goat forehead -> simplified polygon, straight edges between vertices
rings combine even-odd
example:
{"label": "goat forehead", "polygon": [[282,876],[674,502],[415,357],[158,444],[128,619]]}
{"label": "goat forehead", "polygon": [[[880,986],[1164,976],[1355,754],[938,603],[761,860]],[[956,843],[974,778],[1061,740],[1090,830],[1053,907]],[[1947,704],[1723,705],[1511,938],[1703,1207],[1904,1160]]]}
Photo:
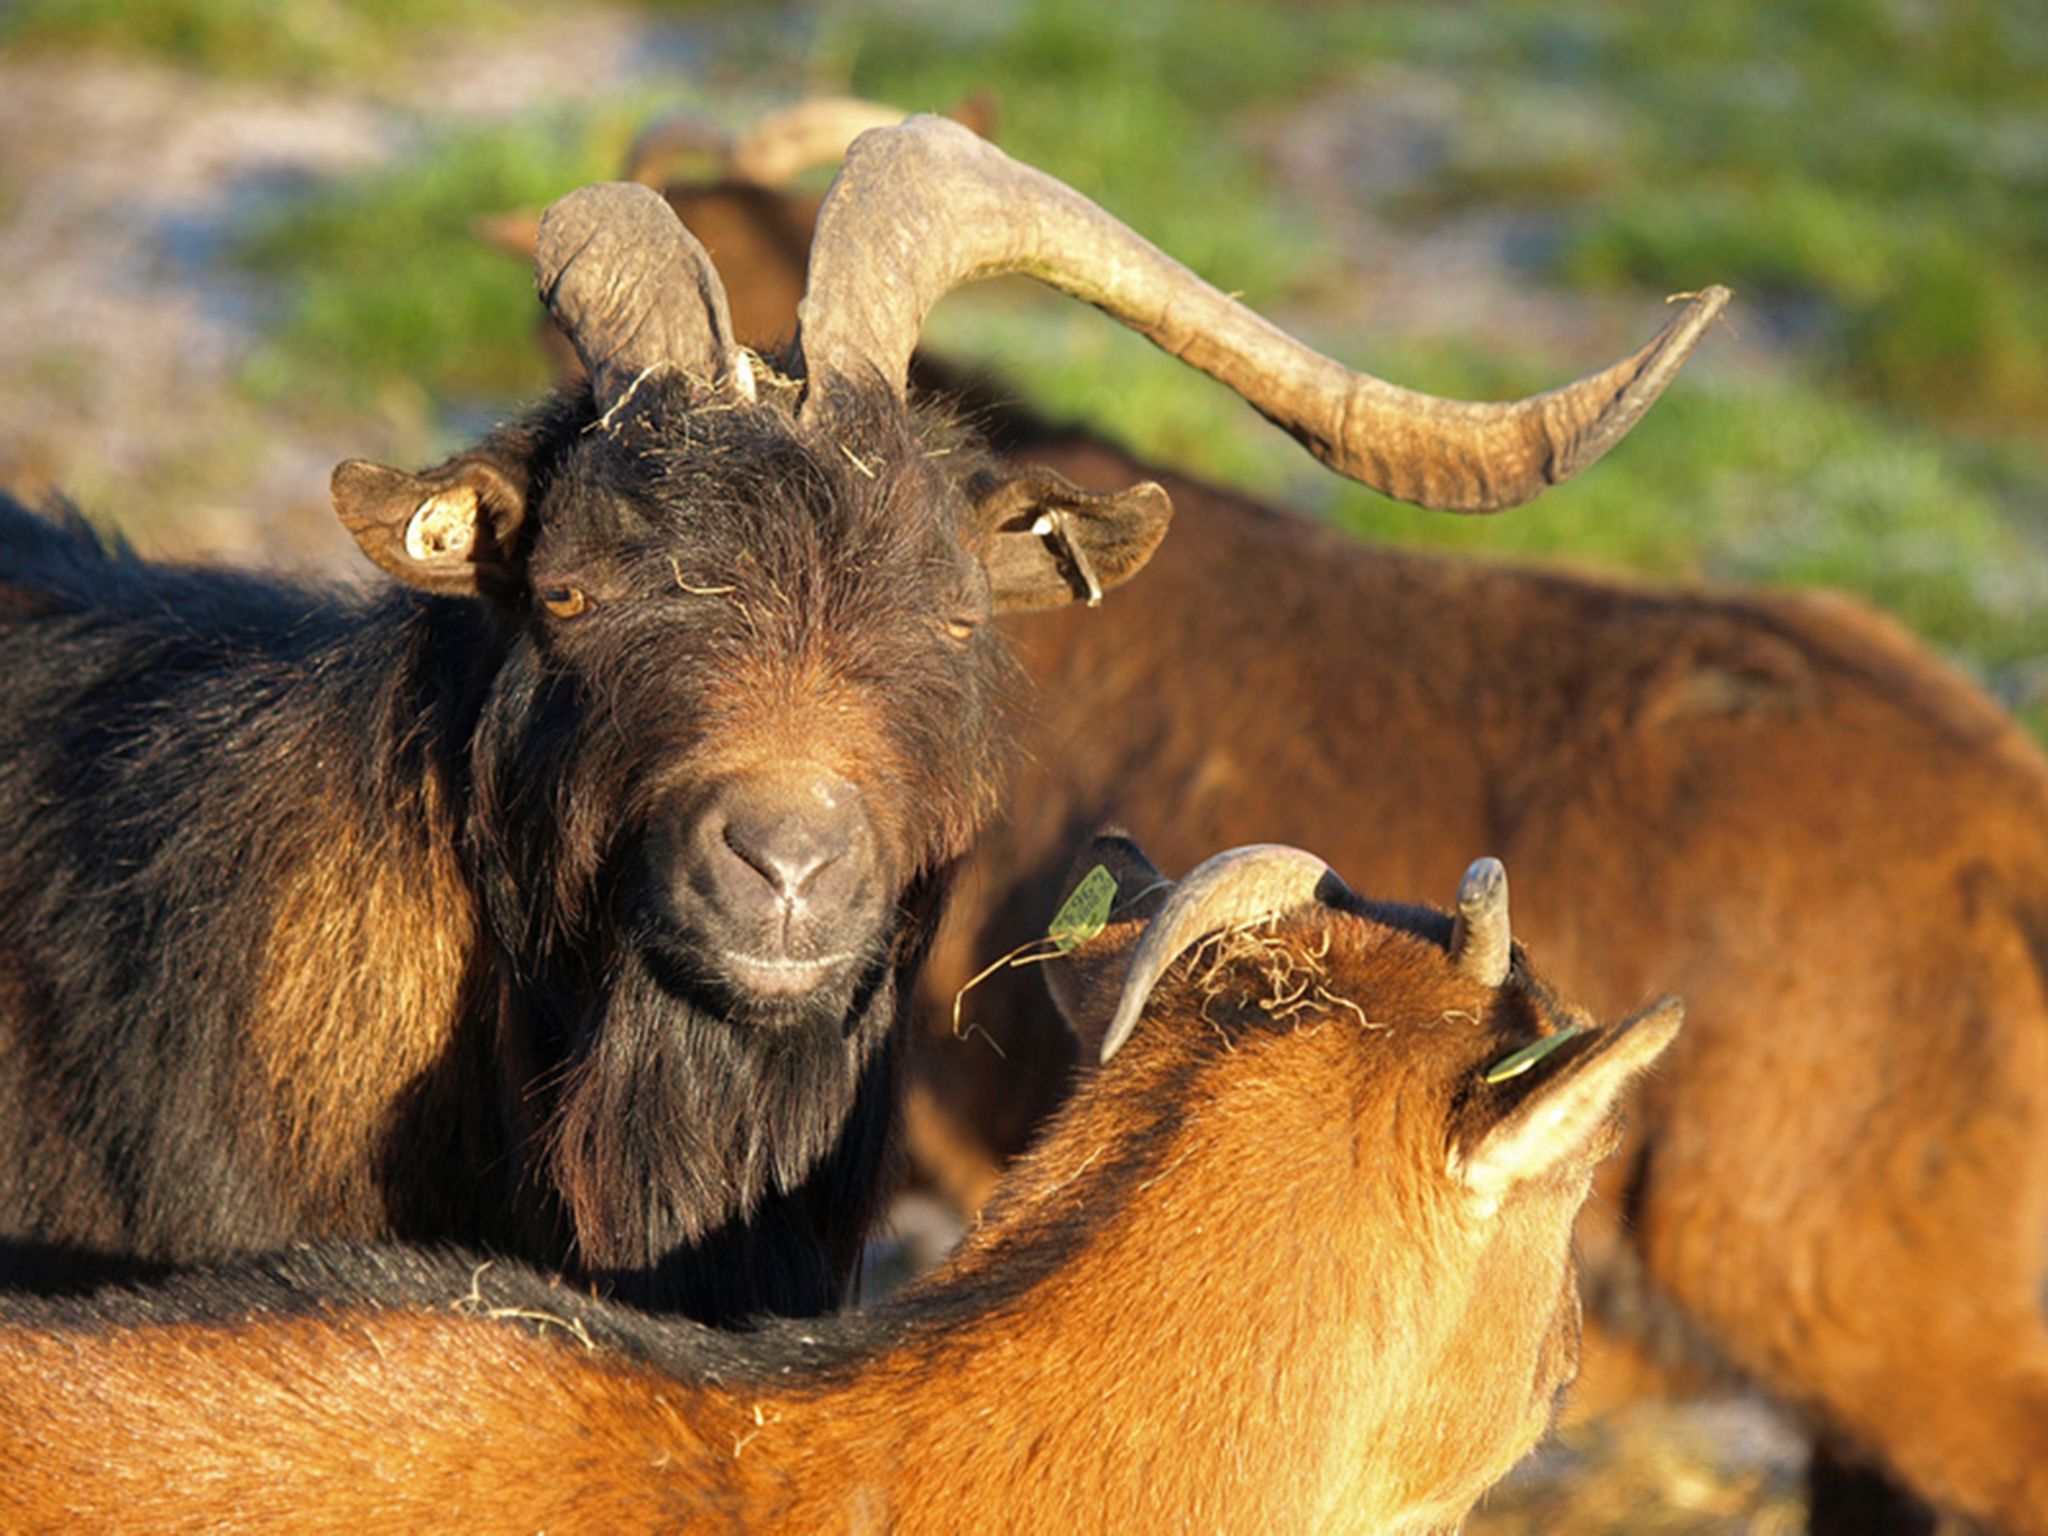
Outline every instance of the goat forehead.
{"label": "goat forehead", "polygon": [[643,519],[656,523],[699,518],[706,508],[768,506],[775,512],[804,512],[821,522],[855,524],[875,518],[922,521],[948,514],[960,504],[948,466],[954,446],[928,447],[926,426],[899,406],[883,410],[848,436],[814,431],[774,405],[751,409],[696,409],[672,400],[651,402],[648,408],[590,433],[574,446],[557,473],[576,490],[612,489]]}
{"label": "goat forehead", "polygon": [[847,484],[847,477],[726,476],[684,481],[658,476],[620,476],[576,486],[552,499],[538,532],[532,559],[535,579],[592,582],[627,592],[722,596],[750,591],[757,599],[827,599],[881,611],[927,609],[977,595],[983,576],[961,536],[958,498],[945,483],[927,475],[901,476],[908,484]]}
{"label": "goat forehead", "polygon": [[1391,909],[1369,915],[1330,910],[1291,925],[1279,935],[1306,967],[1314,970],[1327,993],[1351,1000],[1379,1028],[1435,1028],[1443,1023],[1476,1032],[1490,1010],[1497,993],[1460,975],[1450,960],[1445,942],[1449,925],[1432,912]]}
{"label": "goat forehead", "polygon": [[1593,1022],[1584,1010],[1558,995],[1529,965],[1518,945],[1509,980],[1499,988],[1474,981],[1460,972],[1447,952],[1452,925],[1449,915],[1433,909],[1372,903],[1364,913],[1340,911],[1322,915],[1308,933],[1323,952],[1325,968],[1338,980],[1351,980],[1380,994],[1399,999],[1409,1015],[1421,1024],[1446,1017],[1496,1036],[1536,1035]]}
{"label": "goat forehead", "polygon": [[810,759],[856,780],[936,774],[974,800],[996,769],[997,722],[1014,688],[1003,648],[949,631],[948,620],[973,606],[981,571],[941,517],[911,518],[843,483],[706,493],[698,501],[651,501],[644,485],[601,483],[576,486],[561,519],[543,524],[530,560],[534,587],[580,587],[592,602],[564,621],[536,611],[537,643],[547,669],[580,679],[578,696],[616,728],[593,733],[592,748],[604,752],[623,739],[649,783],[782,756]]}
{"label": "goat forehead", "polygon": [[[1152,1007],[1208,1049],[1227,1049],[1230,1042],[1269,1042],[1274,1068],[1301,1072],[1313,1079],[1344,1083],[1354,1111],[1423,1093],[1438,1108],[1457,1073],[1482,1057],[1490,1030],[1485,997],[1455,975],[1441,947],[1348,913],[1319,911],[1254,923],[1211,935],[1191,950],[1180,973]],[[1404,1127],[1437,1119],[1431,1114],[1395,1117]]]}
{"label": "goat forehead", "polygon": [[1186,974],[1199,1017],[1211,1025],[1228,1021],[1233,1030],[1290,1032],[1302,1025],[1342,1024],[1330,1037],[1341,1054],[1361,1071],[1361,1097],[1423,1090],[1446,1109],[1461,1084],[1483,1065],[1558,1029],[1590,1022],[1582,1012],[1561,1002],[1519,965],[1506,987],[1487,987],[1459,973],[1446,949],[1450,921],[1429,909],[1384,908],[1368,913],[1329,910],[1298,914],[1212,936],[1190,952]]}

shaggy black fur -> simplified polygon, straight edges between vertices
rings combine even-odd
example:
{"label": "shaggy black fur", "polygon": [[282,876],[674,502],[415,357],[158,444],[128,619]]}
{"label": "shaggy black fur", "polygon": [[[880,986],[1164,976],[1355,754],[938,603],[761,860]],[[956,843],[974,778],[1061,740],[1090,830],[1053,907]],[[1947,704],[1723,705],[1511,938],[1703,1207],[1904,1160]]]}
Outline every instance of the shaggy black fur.
{"label": "shaggy black fur", "polygon": [[[778,394],[753,407],[696,404],[681,386],[653,381],[605,423],[571,391],[478,450],[528,496],[515,574],[480,601],[395,590],[355,598],[226,573],[162,568],[105,548],[73,517],[42,518],[0,497],[0,988],[0,1261],[69,1251],[183,1263],[324,1234],[461,1240],[600,1279],[623,1296],[709,1319],[826,1309],[843,1294],[876,1198],[894,1106],[893,1024],[952,866],[995,799],[1010,669],[992,632],[953,633],[989,601],[962,485],[977,459],[883,394],[870,417],[813,435]],[[881,867],[897,898],[845,982],[791,1004],[752,1001],[657,900],[649,829],[703,785],[794,745],[853,778],[874,813]],[[287,1098],[368,1120],[369,1145],[327,1139]],[[388,1039],[426,1033],[429,1059],[400,1083],[382,1068]],[[453,1000],[445,1018],[391,1018],[391,1009],[438,986]],[[535,599],[570,585],[589,595],[586,612],[559,619]],[[279,986],[280,965],[316,971],[317,986]]]}
{"label": "shaggy black fur", "polygon": [[[443,1316],[465,1296],[501,1313],[500,1326],[521,1327],[578,1352],[591,1343],[689,1382],[710,1379],[736,1390],[749,1380],[779,1383],[858,1368],[870,1354],[982,1318],[1018,1311],[1035,1289],[1066,1268],[1101,1234],[1115,1230],[1133,1200],[1187,1163],[1183,1140],[1207,1076],[1255,1034],[1301,1028],[1299,1015],[1276,1016],[1257,1000],[1270,989],[1262,973],[1248,968],[1231,986],[1196,980],[1183,969],[1156,988],[1141,1035],[1167,1033],[1170,1043],[1141,1062],[1127,1053],[1112,1074],[1094,1079],[1063,1116],[1091,1098],[1115,1100],[1118,1135],[1077,1161],[1072,1144],[1014,1169],[982,1216],[977,1240],[940,1276],[927,1276],[890,1302],[823,1322],[767,1322],[747,1333],[706,1329],[612,1305],[519,1263],[487,1266],[459,1251],[327,1244],[250,1257],[220,1268],[170,1277],[130,1277],[87,1298],[0,1298],[0,1328],[97,1333],[146,1326],[243,1327],[264,1317],[387,1315],[408,1310]],[[1573,1020],[1515,946],[1513,964],[1473,1052],[1480,1061],[1519,1047]],[[1546,1059],[1546,1069],[1495,1087],[1467,1079],[1445,1108],[1452,1127],[1491,1125],[1584,1047],[1567,1046]],[[1333,878],[1321,893],[1329,905],[1444,948],[1453,923],[1442,911],[1358,897]],[[1423,1029],[1435,1022],[1382,1011],[1371,986],[1345,989],[1375,1016]],[[1094,843],[1076,868],[1099,862],[1118,837]],[[1050,1187],[1064,1196],[1050,1209],[1039,1198]],[[1063,1146],[1057,1118],[1045,1143]]]}

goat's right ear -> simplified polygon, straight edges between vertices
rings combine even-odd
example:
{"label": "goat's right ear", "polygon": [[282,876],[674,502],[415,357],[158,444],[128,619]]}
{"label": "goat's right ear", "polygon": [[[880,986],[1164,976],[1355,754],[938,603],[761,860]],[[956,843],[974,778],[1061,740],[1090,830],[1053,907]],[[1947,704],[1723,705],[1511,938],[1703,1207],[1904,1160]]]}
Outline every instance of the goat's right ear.
{"label": "goat's right ear", "polygon": [[1174,887],[1127,834],[1112,830],[1098,834],[1070,866],[1058,912],[1065,913],[1087,881],[1113,880],[1105,921],[1099,932],[1078,943],[1043,968],[1056,1008],[1080,1044],[1083,1062],[1099,1061],[1101,1044],[1116,1014],[1129,964],[1147,925]]}
{"label": "goat's right ear", "polygon": [[331,498],[341,521],[372,561],[403,582],[426,591],[450,595],[506,596],[517,581],[517,537],[526,512],[526,489],[492,460],[469,454],[418,475],[362,460],[346,460],[332,473]]}
{"label": "goat's right ear", "polygon": [[1503,1058],[1485,1072],[1453,1141],[1452,1170],[1487,1208],[1493,1208],[1517,1185],[1539,1178],[1581,1156],[1610,1122],[1619,1095],[1676,1038],[1684,1014],[1678,999],[1667,997],[1621,1023],[1580,1033],[1555,1036]]}
{"label": "goat's right ear", "polygon": [[1085,600],[1090,606],[1143,567],[1166,533],[1174,509],[1164,488],[1148,480],[1116,493],[1091,492],[1040,466],[1001,476],[988,476],[970,489],[981,533],[979,552],[990,579],[993,609],[998,612],[1045,609]]}

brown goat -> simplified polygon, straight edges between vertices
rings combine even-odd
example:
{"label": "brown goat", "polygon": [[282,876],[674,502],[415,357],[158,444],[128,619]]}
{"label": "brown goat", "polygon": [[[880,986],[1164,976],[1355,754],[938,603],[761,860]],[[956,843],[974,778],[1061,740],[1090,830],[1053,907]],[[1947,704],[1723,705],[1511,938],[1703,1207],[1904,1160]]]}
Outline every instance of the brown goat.
{"label": "brown goat", "polygon": [[[911,1153],[971,1209],[1064,1093],[1071,1047],[1036,1023],[1029,975],[1000,974],[967,999],[968,1039],[953,1037],[953,997],[981,957],[1029,935],[1076,836],[1110,818],[1135,826],[1172,862],[1256,834],[1322,848],[1377,889],[1416,891],[1456,848],[1499,847],[1541,901],[1532,941],[1601,1010],[1668,983],[1690,1000],[1688,1040],[1634,1117],[1635,1136],[1581,1225],[1594,1299],[1585,1401],[1594,1408],[1698,1365],[1733,1370],[1804,1414],[1824,1438],[1814,1469],[1814,1527],[1867,1536],[1887,1503],[1904,1529],[1920,1522],[1886,1477],[2007,1531],[2048,1532],[2048,1338],[2038,1300],[2048,1219],[2048,764],[2002,712],[1895,625],[1851,600],[1818,594],[1714,595],[1377,550],[1288,512],[1136,460],[1084,430],[1048,426],[990,396],[979,404],[999,447],[1092,486],[1151,475],[1171,492],[1179,529],[1140,581],[1103,612],[1021,617],[1010,628],[1038,689],[1029,768],[967,868],[922,985],[924,1024],[908,1110]],[[801,274],[757,258],[736,277],[764,334],[785,328]],[[686,222],[729,205],[723,188],[669,188]]]}
{"label": "brown goat", "polygon": [[[1123,839],[1100,839],[1090,854],[1139,902],[1060,969],[1069,1019],[1114,1058],[1067,1106],[945,1270],[876,1313],[725,1335],[592,1303],[532,1275],[399,1251],[316,1252],[184,1281],[166,1291],[0,1309],[0,1524],[13,1531],[95,1530],[838,1531],[1156,1530],[1416,1532],[1449,1528],[1545,1431],[1577,1358],[1578,1312],[1568,1241],[1595,1160],[1613,1144],[1612,1101],[1677,1031],[1675,1004],[1594,1029],[1511,958],[1499,866],[1482,860],[1461,889],[1461,919],[1360,901],[1310,855],[1270,847],[1218,856],[1173,892]],[[1111,1031],[1143,1009],[1125,1048]]]}

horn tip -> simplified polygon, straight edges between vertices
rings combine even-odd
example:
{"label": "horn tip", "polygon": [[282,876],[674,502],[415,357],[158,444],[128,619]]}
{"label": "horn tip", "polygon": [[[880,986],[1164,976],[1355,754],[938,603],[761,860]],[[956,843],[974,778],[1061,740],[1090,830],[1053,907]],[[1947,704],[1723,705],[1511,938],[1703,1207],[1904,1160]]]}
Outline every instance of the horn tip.
{"label": "horn tip", "polygon": [[1498,858],[1486,856],[1475,860],[1467,868],[1458,887],[1457,904],[1461,913],[1469,916],[1504,905],[1507,893],[1507,875],[1504,865]]}
{"label": "horn tip", "polygon": [[1127,997],[1120,1001],[1117,1011],[1108,1030],[1104,1033],[1099,1052],[1099,1064],[1107,1064],[1131,1035],[1142,1007],[1143,999]]}

